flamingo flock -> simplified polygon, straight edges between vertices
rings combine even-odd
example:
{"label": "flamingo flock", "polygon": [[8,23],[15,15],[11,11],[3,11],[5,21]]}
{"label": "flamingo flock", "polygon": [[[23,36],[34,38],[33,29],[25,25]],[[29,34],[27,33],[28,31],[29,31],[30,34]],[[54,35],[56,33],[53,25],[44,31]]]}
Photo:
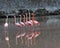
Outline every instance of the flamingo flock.
{"label": "flamingo flock", "polygon": [[[18,45],[19,44],[18,39],[21,39],[23,45],[25,43],[26,45],[28,45],[28,48],[30,44],[32,45],[33,44],[36,45],[37,37],[41,34],[40,32],[34,31],[35,28],[34,28],[34,24],[35,26],[39,26],[40,24],[39,22],[35,20],[34,17],[35,16],[33,12],[31,15],[29,11],[29,15],[26,13],[25,15],[22,16],[22,15],[19,15],[19,21],[18,22],[16,16],[14,16],[14,25],[17,26],[18,28],[21,28],[19,30],[22,30],[22,31],[17,31],[17,34],[16,34],[16,45]],[[5,31],[5,40],[7,41],[8,46],[10,48],[10,44],[9,41],[10,41],[9,36],[7,29],[9,24],[8,24],[8,16],[6,16],[7,18],[6,18],[6,21],[4,25],[4,29],[5,29],[4,31]],[[30,32],[23,32],[23,29],[22,29],[23,27],[29,26],[31,28],[31,26],[33,31],[32,32],[31,31]],[[22,19],[24,20],[22,21]],[[33,18],[31,19],[31,18]],[[31,17],[32,16],[32,17]],[[31,30],[31,29],[30,29]],[[33,41],[33,42],[32,42]]]}

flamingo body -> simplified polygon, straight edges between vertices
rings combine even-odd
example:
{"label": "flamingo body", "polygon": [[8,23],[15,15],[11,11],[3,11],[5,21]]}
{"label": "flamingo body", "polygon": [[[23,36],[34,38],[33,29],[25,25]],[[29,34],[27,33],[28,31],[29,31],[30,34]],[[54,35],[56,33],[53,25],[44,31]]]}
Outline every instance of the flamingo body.
{"label": "flamingo body", "polygon": [[21,26],[25,26],[26,25],[22,22],[20,22]]}
{"label": "flamingo body", "polygon": [[40,25],[40,23],[38,21],[34,20],[35,21],[30,20],[31,23],[33,23],[33,25]]}
{"label": "flamingo body", "polygon": [[16,26],[22,26],[18,23],[15,23]]}
{"label": "flamingo body", "polygon": [[29,26],[33,25],[30,21],[26,21],[25,24],[26,25],[31,25]]}
{"label": "flamingo body", "polygon": [[8,27],[8,23],[6,23],[5,22],[4,27]]}
{"label": "flamingo body", "polygon": [[25,36],[25,33],[22,33],[21,36]]}
{"label": "flamingo body", "polygon": [[9,37],[6,37],[5,40],[9,41]]}

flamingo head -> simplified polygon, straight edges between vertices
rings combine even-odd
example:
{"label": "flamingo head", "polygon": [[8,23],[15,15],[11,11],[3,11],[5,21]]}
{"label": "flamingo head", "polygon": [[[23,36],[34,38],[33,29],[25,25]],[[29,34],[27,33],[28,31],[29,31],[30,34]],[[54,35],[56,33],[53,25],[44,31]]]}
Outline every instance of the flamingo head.
{"label": "flamingo head", "polygon": [[37,21],[33,21],[33,23],[37,26],[39,26],[41,24]]}

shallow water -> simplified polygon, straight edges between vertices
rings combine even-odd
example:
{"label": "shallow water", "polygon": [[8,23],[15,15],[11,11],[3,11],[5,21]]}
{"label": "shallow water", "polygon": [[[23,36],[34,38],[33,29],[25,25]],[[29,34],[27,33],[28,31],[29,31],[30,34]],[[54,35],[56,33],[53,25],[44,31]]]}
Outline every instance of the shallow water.
{"label": "shallow water", "polygon": [[[37,42],[35,46],[34,47],[34,43],[32,46],[31,44],[29,48],[60,48],[60,24],[58,25],[57,26],[58,23],[54,25],[52,24],[53,25],[49,25],[45,24],[48,22],[43,22],[45,21],[41,22],[40,21],[40,26],[39,26],[35,28],[36,30],[34,31],[38,31],[42,33],[41,34],[38,38],[37,36]],[[17,46],[15,43],[15,39],[17,32],[21,31],[22,33],[25,32],[27,33],[32,31],[32,26],[30,30],[30,27],[21,27],[23,28],[18,27],[13,24],[12,23],[14,22],[10,23],[9,22],[9,26],[7,30],[7,31],[9,34],[10,42],[11,48],[28,48],[27,45],[21,43],[21,39],[19,39],[19,44]],[[4,28],[3,24],[1,25],[0,26],[0,48],[9,48],[4,38],[5,36],[4,32]]]}

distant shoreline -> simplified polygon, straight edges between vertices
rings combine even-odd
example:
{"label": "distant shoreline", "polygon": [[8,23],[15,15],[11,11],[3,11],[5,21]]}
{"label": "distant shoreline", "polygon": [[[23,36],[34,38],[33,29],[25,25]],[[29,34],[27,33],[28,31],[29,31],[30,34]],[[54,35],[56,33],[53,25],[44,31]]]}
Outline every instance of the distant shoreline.
{"label": "distant shoreline", "polygon": [[[47,16],[56,17],[60,17],[60,15],[44,15]],[[0,16],[0,18],[6,18],[6,16]],[[34,16],[37,17],[45,17],[43,16]],[[9,18],[13,18],[13,16],[9,16]],[[17,17],[18,17],[18,16],[17,15]]]}

